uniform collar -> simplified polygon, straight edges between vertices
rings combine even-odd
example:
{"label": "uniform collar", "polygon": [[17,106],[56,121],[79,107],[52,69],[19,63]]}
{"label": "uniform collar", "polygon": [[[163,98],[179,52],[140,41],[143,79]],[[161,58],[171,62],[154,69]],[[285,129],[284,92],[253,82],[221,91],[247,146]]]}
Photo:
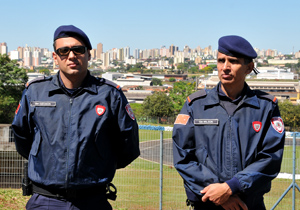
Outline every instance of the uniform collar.
{"label": "uniform collar", "polygon": [[[87,75],[83,82],[81,86],[81,88],[89,92],[97,94],[97,81],[92,75],[91,77],[89,70],[87,74]],[[58,91],[59,92],[63,91],[63,87],[61,87],[59,80],[59,71],[57,74],[53,76],[53,78],[49,87],[49,92],[52,92],[53,94]]]}
{"label": "uniform collar", "polygon": [[[245,81],[245,94],[241,100],[240,104],[245,103],[246,103],[252,106],[259,108],[259,102],[257,97],[247,84]],[[213,105],[220,104],[219,94],[218,91],[218,86],[220,85],[220,81],[217,86],[216,86],[212,89],[208,91],[207,96],[207,100],[204,101],[204,105],[212,106]]]}

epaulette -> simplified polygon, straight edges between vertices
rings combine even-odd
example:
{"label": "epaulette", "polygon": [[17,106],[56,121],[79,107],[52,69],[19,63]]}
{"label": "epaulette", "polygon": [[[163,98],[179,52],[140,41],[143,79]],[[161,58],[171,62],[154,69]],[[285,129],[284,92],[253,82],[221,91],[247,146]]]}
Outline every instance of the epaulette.
{"label": "epaulette", "polygon": [[37,77],[34,79],[26,83],[25,86],[27,89],[31,84],[45,80],[47,78],[44,76],[40,76],[38,77]]}
{"label": "epaulette", "polygon": [[206,96],[206,91],[203,89],[199,91],[193,93],[187,97],[187,100],[189,104],[195,100],[199,98],[201,98],[205,96]]}
{"label": "epaulette", "polygon": [[255,90],[255,95],[256,93],[257,97],[266,99],[271,101],[275,103],[279,102],[278,101],[278,99],[274,96],[263,91],[259,90]]}
{"label": "epaulette", "polygon": [[115,83],[111,81],[104,78],[98,78],[100,77],[96,78],[102,83],[103,83],[116,88],[116,89],[121,90],[121,89],[120,85],[118,85]]}

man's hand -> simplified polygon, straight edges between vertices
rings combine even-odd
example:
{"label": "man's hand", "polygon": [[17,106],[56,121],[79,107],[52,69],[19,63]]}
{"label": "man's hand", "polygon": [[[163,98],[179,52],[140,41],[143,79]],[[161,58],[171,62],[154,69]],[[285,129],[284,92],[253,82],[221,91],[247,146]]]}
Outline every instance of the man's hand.
{"label": "man's hand", "polygon": [[221,183],[223,184],[217,183],[213,184],[211,184],[203,189],[200,193],[205,194],[202,198],[202,201],[205,202],[209,199],[211,201],[215,204],[218,205],[225,203],[232,194],[232,192],[228,184],[226,183]]}
{"label": "man's hand", "polygon": [[244,210],[248,210],[247,206],[246,205],[237,195],[234,195],[230,197],[226,202],[221,205],[225,210],[240,210],[240,209]]}

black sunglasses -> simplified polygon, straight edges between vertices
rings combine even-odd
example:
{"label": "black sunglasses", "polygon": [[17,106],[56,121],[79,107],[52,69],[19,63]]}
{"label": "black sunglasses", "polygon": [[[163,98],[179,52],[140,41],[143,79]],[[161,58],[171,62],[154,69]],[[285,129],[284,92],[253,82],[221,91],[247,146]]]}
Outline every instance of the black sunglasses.
{"label": "black sunglasses", "polygon": [[69,48],[70,47],[65,47],[59,48],[55,50],[56,54],[60,55],[61,56],[65,56],[69,55],[70,51],[71,51],[76,55],[84,54],[86,52],[87,48],[88,47],[82,46],[76,46]]}

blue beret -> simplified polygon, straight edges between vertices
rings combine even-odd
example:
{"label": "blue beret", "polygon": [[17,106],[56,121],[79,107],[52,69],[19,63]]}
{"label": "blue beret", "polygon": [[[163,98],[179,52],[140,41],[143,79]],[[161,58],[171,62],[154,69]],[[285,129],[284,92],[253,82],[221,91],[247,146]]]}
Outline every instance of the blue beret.
{"label": "blue beret", "polygon": [[72,25],[63,25],[59,27],[58,27],[54,33],[54,41],[60,38],[69,37],[77,37],[81,39],[89,50],[93,49],[92,48],[90,41],[86,34],[80,29]]}
{"label": "blue beret", "polygon": [[245,39],[239,36],[233,35],[229,35],[231,36],[224,36],[220,38],[218,44],[219,44],[218,49],[218,51],[229,56],[253,59],[257,57],[257,54],[250,43]]}

